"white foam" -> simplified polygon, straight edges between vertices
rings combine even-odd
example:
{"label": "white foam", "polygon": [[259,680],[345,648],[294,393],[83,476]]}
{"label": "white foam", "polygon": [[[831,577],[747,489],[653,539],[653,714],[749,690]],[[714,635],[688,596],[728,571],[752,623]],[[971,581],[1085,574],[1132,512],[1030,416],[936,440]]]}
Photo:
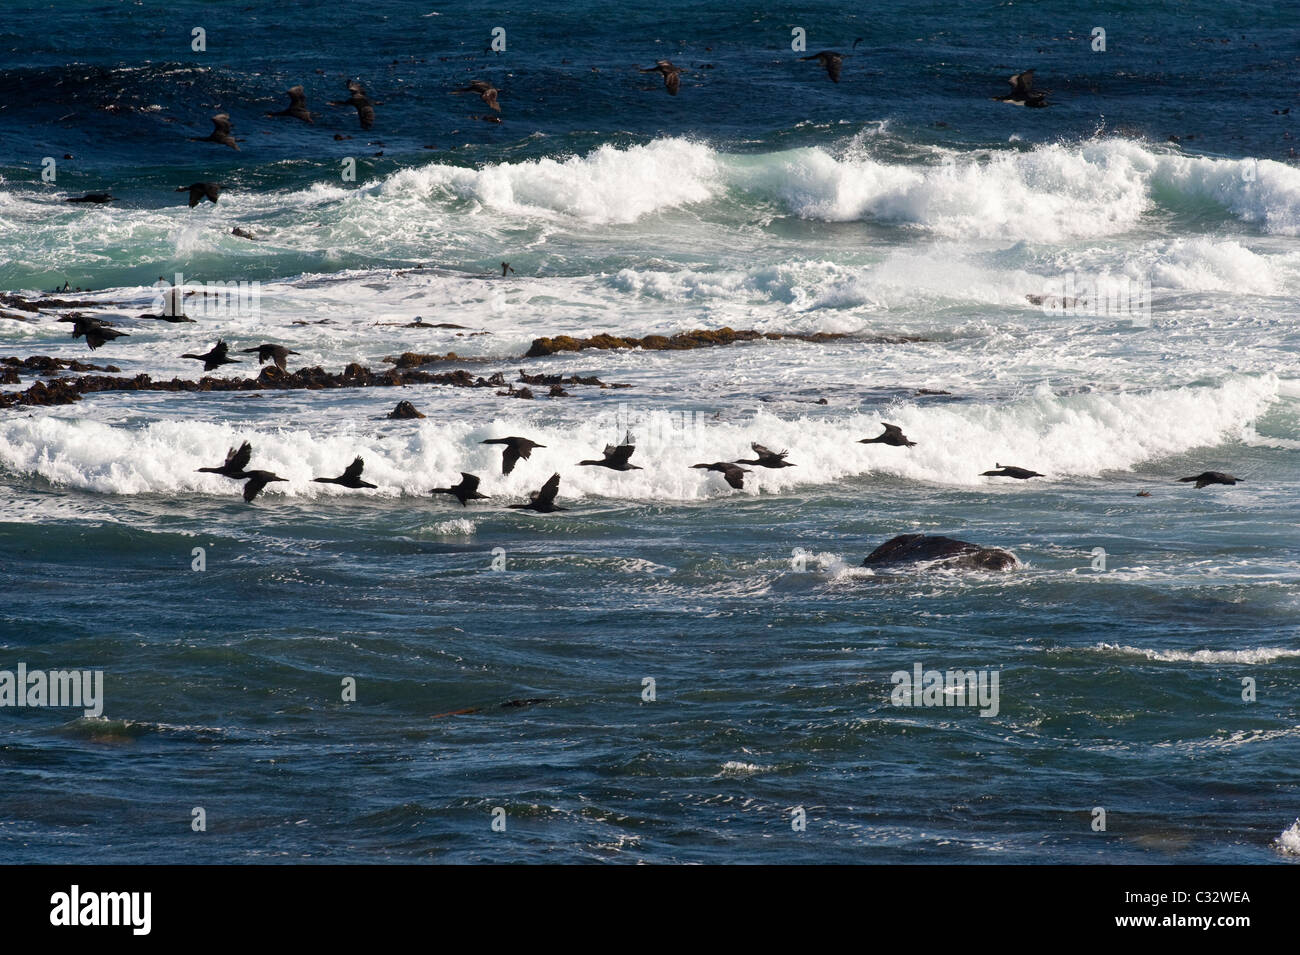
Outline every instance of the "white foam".
{"label": "white foam", "polygon": [[1177,650],[1160,650],[1103,643],[1094,648],[1100,651],[1142,656],[1150,660],[1164,662],[1225,663],[1259,664],[1300,657],[1300,650],[1276,647],[1229,650],[1211,650],[1207,649],[1191,651]]}
{"label": "white foam", "polygon": [[1300,819],[1298,819],[1278,836],[1275,843],[1279,851],[1287,855],[1300,856]]}
{"label": "white foam", "polygon": [[[314,427],[237,426],[207,422],[159,420],[139,427],[48,414],[0,420],[0,466],[56,483],[101,493],[130,494],[183,492],[230,495],[237,486],[220,476],[195,473],[198,467],[220,464],[227,449],[249,439],[254,445],[253,467],[274,471],[289,483],[269,485],[266,493],[308,497],[348,494],[427,497],[428,488],[455,482],[463,469],[484,476],[485,494],[524,497],[555,470],[563,474],[562,497],[697,501],[735,493],[775,493],[870,474],[955,486],[986,486],[999,493],[1023,489],[979,475],[999,462],[1029,467],[1048,475],[1041,483],[1131,468],[1143,462],[1234,439],[1277,398],[1276,377],[1238,375],[1221,385],[1122,393],[1104,392],[1058,396],[1045,387],[1017,400],[930,405],[907,402],[838,417],[782,418],[761,409],[747,420],[715,420],[706,416],[632,419],[634,409],[546,406],[574,416],[566,420],[533,420],[523,411],[484,422],[420,420],[414,428],[377,429],[362,420],[322,416]],[[788,452],[796,467],[779,470],[754,467],[742,492],[733,492],[718,475],[691,468],[694,464],[747,457],[753,440]],[[634,461],[644,469],[620,473],[575,465],[621,437],[630,422],[638,447]],[[546,445],[509,476],[499,475],[500,448],[479,444],[485,437],[526,434]],[[338,474],[358,453],[366,459],[365,475],[379,490],[353,491],[311,482],[313,477]],[[918,445],[909,449],[857,444],[855,439],[879,434],[881,419],[900,425]]]}

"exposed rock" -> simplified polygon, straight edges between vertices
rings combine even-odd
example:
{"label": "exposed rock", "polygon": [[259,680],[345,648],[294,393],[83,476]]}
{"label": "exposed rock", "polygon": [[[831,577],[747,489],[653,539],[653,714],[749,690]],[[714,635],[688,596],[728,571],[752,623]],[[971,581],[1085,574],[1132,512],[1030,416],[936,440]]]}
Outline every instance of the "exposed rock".
{"label": "exposed rock", "polygon": [[386,416],[390,419],[417,419],[427,417],[423,413],[419,412],[410,401],[404,400],[397,403],[394,409]]}
{"label": "exposed rock", "polygon": [[535,374],[529,374],[520,368],[518,380],[526,384],[554,386],[569,384],[601,387],[601,389],[618,388],[630,388],[632,385],[615,383],[611,384],[604,382],[595,376],[570,376]]}
{"label": "exposed rock", "polygon": [[903,534],[886,541],[864,559],[863,566],[888,566],[913,563],[942,561],[948,567],[995,571],[1012,569],[1018,565],[1017,559],[1011,552],[997,548],[989,548],[944,536],[916,534]]}
{"label": "exposed rock", "polygon": [[505,382],[499,373],[490,380],[463,370],[441,373],[388,371],[376,374],[358,363],[351,363],[341,373],[332,374],[317,366],[286,373],[271,364],[263,368],[256,379],[203,377],[197,381],[177,378],[155,382],[146,374],[125,378],[96,375],[53,379],[47,383],[37,382],[24,391],[0,395],[0,408],[28,405],[66,404],[79,400],[83,394],[110,391],[232,392],[247,391],[398,386],[408,384],[434,384],[474,388],[496,387]]}
{"label": "exposed rock", "polygon": [[[525,357],[540,357],[566,351],[579,351],[587,349],[608,349],[641,348],[647,350],[684,350],[758,340],[793,340],[809,342],[823,342],[847,339],[854,336],[842,333],[767,333],[750,330],[736,330],[725,327],[717,330],[697,329],[668,337],[660,335],[649,335],[641,338],[616,336],[601,334],[587,338],[576,338],[569,336],[535,339]],[[899,343],[923,340],[916,337],[903,337],[870,339],[882,343]]]}
{"label": "exposed rock", "polygon": [[104,371],[114,373],[121,372],[118,367],[112,365],[100,366],[73,359],[56,358],[48,356],[37,355],[25,358],[9,357],[0,357],[0,364],[16,368],[23,368],[41,373],[46,373],[63,369],[79,372],[94,371]]}

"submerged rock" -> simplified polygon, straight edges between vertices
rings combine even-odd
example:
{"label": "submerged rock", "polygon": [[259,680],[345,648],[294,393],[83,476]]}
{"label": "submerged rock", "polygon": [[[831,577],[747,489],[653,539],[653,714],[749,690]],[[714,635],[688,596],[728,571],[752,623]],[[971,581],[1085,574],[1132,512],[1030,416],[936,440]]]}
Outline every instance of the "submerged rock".
{"label": "submerged rock", "polygon": [[864,559],[863,566],[887,566],[910,563],[943,561],[946,566],[967,569],[998,571],[1012,569],[1019,563],[1015,555],[1003,549],[984,547],[973,543],[938,535],[903,534],[886,541]]}

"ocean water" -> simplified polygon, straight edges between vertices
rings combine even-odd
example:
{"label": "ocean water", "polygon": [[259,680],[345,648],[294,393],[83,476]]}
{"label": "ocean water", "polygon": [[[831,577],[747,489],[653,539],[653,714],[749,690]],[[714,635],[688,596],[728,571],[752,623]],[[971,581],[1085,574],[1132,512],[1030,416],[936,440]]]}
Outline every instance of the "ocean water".
{"label": "ocean water", "polygon": [[[13,862],[1295,862],[1300,811],[1300,167],[1299,28],[1290,10],[1268,3],[961,4],[902,2],[856,12],[843,5],[537,4],[507,13],[459,3],[74,3],[16,5],[0,25],[0,289],[30,297],[64,286],[130,335],[92,353],[46,313],[0,309],[0,355],[72,357],[162,379],[202,374],[182,353],[279,342],[299,353],[289,367],[368,365],[408,351],[458,355],[430,370],[597,376],[624,389],[569,385],[570,396],[534,400],[441,385],[215,393],[101,392],[69,405],[0,410],[0,670],[102,669],[104,712],[0,706],[0,857]],[[863,557],[896,533],[942,533],[1014,552],[1021,566],[1007,573],[862,568]],[[690,351],[613,350],[522,358],[537,337],[665,334],[723,328],[843,335],[827,341],[765,340]],[[916,667],[997,674],[996,714],[971,706],[896,706],[893,674]],[[256,297],[226,312],[187,305],[193,325],[147,321],[159,275],[191,282],[256,282]],[[288,478],[246,506],[232,481],[195,472],[247,439],[257,466]],[[788,451],[792,469],[753,469],[740,492],[690,464],[747,457],[750,442]],[[793,28],[846,55],[840,84],[790,50]],[[505,477],[486,438],[514,433],[546,445]],[[1026,67],[1050,93],[1048,110],[993,102]],[[1039,307],[1028,296],[1100,297],[1089,285],[1138,290],[1113,308]],[[631,430],[641,471],[577,467]],[[502,123],[482,123],[483,103],[448,91],[480,77],[499,86]],[[490,500],[466,508],[427,491],[478,473]],[[380,105],[370,132],[337,99],[353,76]],[[560,514],[508,510],[558,471]],[[317,485],[360,454],[376,491]],[[300,82],[317,123],[264,117]],[[203,179],[226,184],[220,202],[189,209],[173,189]],[[685,68],[678,97],[636,70],[663,57]],[[219,111],[230,113],[241,151],[196,141]],[[884,420],[902,426],[915,448],[857,444]],[[1227,470],[1244,482],[1195,490],[1178,477]],[[1045,474],[1023,483],[979,476],[999,462]],[[386,420],[397,400],[411,400],[426,419]],[[107,190],[110,206],[67,205],[63,198]],[[254,375],[252,355],[216,374]]]}

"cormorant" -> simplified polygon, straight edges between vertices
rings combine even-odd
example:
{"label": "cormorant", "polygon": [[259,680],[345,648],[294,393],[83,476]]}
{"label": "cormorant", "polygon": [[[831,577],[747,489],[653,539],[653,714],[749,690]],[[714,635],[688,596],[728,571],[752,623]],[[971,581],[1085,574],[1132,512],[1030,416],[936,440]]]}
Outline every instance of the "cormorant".
{"label": "cormorant", "polygon": [[362,480],[360,476],[364,468],[364,462],[362,457],[358,456],[343,472],[339,477],[331,478],[314,478],[313,481],[317,483],[329,483],[355,489],[366,488],[375,489],[377,485]]}
{"label": "cormorant", "polygon": [[540,490],[530,494],[530,502],[526,504],[512,504],[507,506],[512,509],[527,509],[536,511],[540,513],[547,513],[568,510],[554,505],[554,500],[558,492],[560,477],[559,473],[554,473],[545,483]]}
{"label": "cormorant", "polygon": [[499,444],[506,445],[502,455],[502,474],[507,475],[511,473],[519,459],[529,459],[533,449],[546,447],[528,439],[514,436],[509,437],[483,440],[480,444]]}
{"label": "cormorant", "polygon": [[450,494],[456,497],[462,506],[466,506],[468,500],[475,499],[489,499],[488,495],[481,494],[477,490],[480,483],[480,478],[466,472],[460,472],[462,476],[461,482],[450,487],[431,489],[430,494],[443,493]]}

